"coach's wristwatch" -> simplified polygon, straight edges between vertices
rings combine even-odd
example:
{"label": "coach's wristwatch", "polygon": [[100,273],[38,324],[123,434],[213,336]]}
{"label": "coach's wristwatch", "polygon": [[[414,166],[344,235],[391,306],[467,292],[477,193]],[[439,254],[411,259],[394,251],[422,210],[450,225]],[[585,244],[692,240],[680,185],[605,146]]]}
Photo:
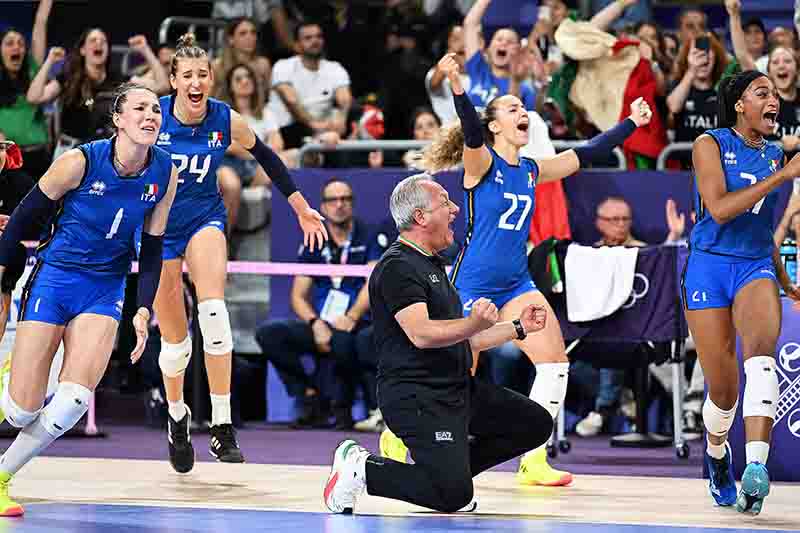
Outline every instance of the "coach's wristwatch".
{"label": "coach's wristwatch", "polygon": [[527,334],[524,329],[521,323],[520,319],[516,319],[512,321],[513,326],[514,326],[517,333],[517,340],[523,340],[526,338]]}

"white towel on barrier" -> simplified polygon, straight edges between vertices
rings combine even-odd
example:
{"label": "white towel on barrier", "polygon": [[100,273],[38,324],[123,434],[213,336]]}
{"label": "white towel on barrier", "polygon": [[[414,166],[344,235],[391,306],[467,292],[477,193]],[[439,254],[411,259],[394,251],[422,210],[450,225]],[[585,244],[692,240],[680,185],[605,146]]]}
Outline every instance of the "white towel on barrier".
{"label": "white towel on barrier", "polygon": [[621,307],[632,293],[638,247],[594,247],[570,244],[567,250],[565,264],[567,314],[570,321],[581,322],[602,318],[611,314]]}

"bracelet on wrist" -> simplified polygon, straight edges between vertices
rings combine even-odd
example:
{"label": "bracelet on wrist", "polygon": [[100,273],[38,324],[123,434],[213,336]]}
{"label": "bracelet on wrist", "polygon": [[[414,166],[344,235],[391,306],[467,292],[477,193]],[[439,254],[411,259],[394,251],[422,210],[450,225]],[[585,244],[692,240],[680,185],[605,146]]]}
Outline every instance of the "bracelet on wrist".
{"label": "bracelet on wrist", "polygon": [[516,331],[517,336],[516,337],[517,340],[523,340],[526,338],[527,334],[524,329],[519,319],[514,319],[512,323]]}

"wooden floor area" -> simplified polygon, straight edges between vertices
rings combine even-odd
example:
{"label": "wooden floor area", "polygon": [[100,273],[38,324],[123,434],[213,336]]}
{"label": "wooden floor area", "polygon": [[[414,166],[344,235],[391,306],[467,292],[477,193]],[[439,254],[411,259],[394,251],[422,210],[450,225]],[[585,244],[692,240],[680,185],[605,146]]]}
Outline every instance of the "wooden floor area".
{"label": "wooden floor area", "polygon": [[[325,513],[321,494],[328,468],[256,464],[228,465],[213,463],[198,463],[189,475],[175,474],[166,461],[155,461],[44,457],[36,459],[18,474],[11,487],[11,494],[26,506],[26,518],[54,503],[72,503],[220,509],[271,510]],[[604,524],[627,524],[699,528],[735,528],[739,529],[800,530],[800,510],[797,484],[774,484],[760,517],[743,516],[732,509],[712,507],[705,480],[641,477],[577,476],[569,488],[520,487],[511,473],[484,473],[476,479],[477,512],[469,515],[474,518],[509,519],[516,521],[537,521]],[[436,514],[408,504],[363,495],[355,512],[361,515],[393,515],[423,517]]]}

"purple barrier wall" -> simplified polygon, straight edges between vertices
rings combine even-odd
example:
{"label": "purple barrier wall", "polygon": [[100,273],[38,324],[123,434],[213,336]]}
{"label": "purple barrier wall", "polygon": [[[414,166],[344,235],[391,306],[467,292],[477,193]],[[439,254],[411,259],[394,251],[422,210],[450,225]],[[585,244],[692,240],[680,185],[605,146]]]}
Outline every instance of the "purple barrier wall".
{"label": "purple barrier wall", "polygon": [[[575,241],[583,243],[593,243],[600,237],[594,226],[595,208],[607,196],[622,196],[632,205],[634,219],[633,232],[637,238],[655,244],[663,242],[668,232],[665,217],[665,203],[670,196],[676,201],[680,212],[688,213],[691,202],[692,187],[689,174],[682,172],[609,172],[592,171],[579,173],[566,179],[564,185],[569,204],[570,223]],[[356,201],[354,212],[368,224],[378,224],[389,216],[388,199],[393,188],[399,180],[411,174],[407,171],[359,169],[355,170],[305,170],[293,172],[293,178],[315,209],[319,206],[321,185],[329,178],[335,176],[344,178],[353,185]],[[295,261],[302,236],[289,205],[276,193],[272,204],[271,257],[273,261]],[[268,420],[272,422],[287,422],[296,416],[294,405],[275,372],[269,372],[267,388],[268,400]],[[278,319],[292,316],[288,303],[291,278],[277,275],[271,279],[270,318]],[[436,176],[455,201],[463,207],[463,194],[460,184],[460,173],[448,172]],[[788,183],[782,190],[775,217],[780,217],[792,188]],[[456,237],[461,241],[464,231],[464,219],[461,215],[456,222]],[[357,406],[356,418],[363,416],[363,406]],[[800,319],[796,327],[800,328]]]}
{"label": "purple barrier wall", "polygon": [[[787,298],[783,298],[783,313],[781,334],[776,347],[776,358],[780,393],[778,403],[776,421],[773,427],[771,447],[767,465],[772,481],[800,481],[800,457],[797,453],[798,445],[800,441],[800,313],[793,309],[793,303]],[[742,399],[744,391],[745,378],[743,373],[741,345],[737,342],[737,352],[739,363],[740,400],[734,424],[728,436],[732,447],[736,477],[740,478],[746,464],[745,456],[744,433],[742,418]]]}
{"label": "purple barrier wall", "polygon": [[[295,171],[291,174],[297,185],[314,208],[319,209],[322,184],[331,177],[340,177],[349,182],[354,190],[354,214],[369,224],[377,225],[390,216],[388,202],[389,197],[395,185],[402,179],[414,173],[398,169],[315,170],[305,169],[301,171]],[[302,234],[289,205],[277,191],[272,200],[271,261],[297,261],[298,246],[302,243]],[[271,278],[270,291],[270,318],[278,318],[290,316],[288,301],[291,278],[284,276],[279,276]],[[460,183],[460,174],[453,172],[445,172],[437,175],[437,179],[448,191],[451,198],[461,206],[463,202],[463,194]],[[455,224],[456,238],[463,236],[464,218],[460,216]]]}
{"label": "purple barrier wall", "polygon": [[[621,196],[631,204],[633,212],[633,234],[639,239],[652,244],[660,244],[666,238],[668,231],[665,215],[666,200],[672,198],[677,202],[679,212],[690,213],[692,189],[690,174],[685,172],[613,172],[587,171],[578,173],[563,181],[569,205],[569,217],[574,241],[582,243],[594,243],[599,237],[594,222],[597,205],[608,196]],[[356,215],[369,224],[378,224],[389,216],[388,199],[395,184],[413,172],[383,169],[331,170],[306,170],[293,171],[293,178],[313,207],[319,208],[321,184],[334,175],[343,178],[353,184],[356,201],[354,208]],[[277,192],[272,204],[271,256],[273,261],[295,261],[302,235],[289,206]],[[271,317],[289,317],[288,297],[291,280],[287,277],[274,277],[271,282]],[[452,197],[463,209],[456,222],[456,236],[460,239],[464,232],[463,195],[460,185],[460,174],[456,172],[445,172],[436,176]],[[791,190],[791,183],[781,188],[776,217],[780,217]]]}

